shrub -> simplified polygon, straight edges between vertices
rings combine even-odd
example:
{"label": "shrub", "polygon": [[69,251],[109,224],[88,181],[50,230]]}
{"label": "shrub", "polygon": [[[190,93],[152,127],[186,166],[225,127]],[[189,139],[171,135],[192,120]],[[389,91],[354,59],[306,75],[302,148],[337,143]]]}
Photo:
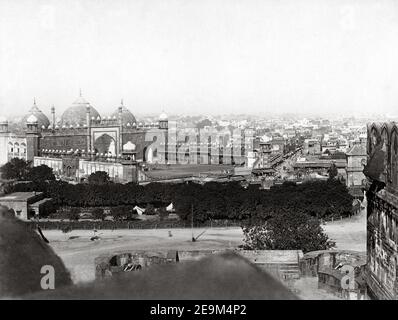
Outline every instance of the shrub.
{"label": "shrub", "polygon": [[105,217],[104,210],[103,208],[94,208],[92,211],[92,215],[94,219],[100,220],[104,220]]}
{"label": "shrub", "polygon": [[146,207],[144,214],[147,215],[155,215],[156,213],[154,206],[152,204],[148,204]]}
{"label": "shrub", "polygon": [[80,212],[79,208],[71,208],[69,211],[69,220],[72,221],[78,221],[80,217]]}

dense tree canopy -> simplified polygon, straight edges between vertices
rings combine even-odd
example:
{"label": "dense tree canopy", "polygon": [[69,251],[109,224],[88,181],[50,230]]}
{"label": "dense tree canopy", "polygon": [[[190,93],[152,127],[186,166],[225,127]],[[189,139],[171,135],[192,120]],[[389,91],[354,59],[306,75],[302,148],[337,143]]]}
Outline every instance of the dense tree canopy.
{"label": "dense tree canopy", "polygon": [[41,166],[37,166],[29,168],[26,176],[26,180],[33,181],[38,181],[55,180],[55,177],[53,173],[53,169],[45,165],[39,165]]}
{"label": "dense tree canopy", "polygon": [[92,211],[92,215],[94,219],[103,220],[104,220],[105,216],[105,214],[103,208],[98,207],[96,208]]}
{"label": "dense tree canopy", "polygon": [[28,172],[30,168],[31,164],[30,162],[23,159],[16,158],[12,158],[10,161],[3,165],[0,169],[1,175],[3,179],[12,180],[26,180]]}
{"label": "dense tree canopy", "polygon": [[329,179],[333,179],[337,177],[338,173],[338,171],[337,167],[335,163],[332,163],[329,169],[328,170]]}
{"label": "dense tree canopy", "polygon": [[332,244],[320,226],[319,220],[311,216],[304,211],[298,211],[294,210],[288,211],[283,210],[265,211],[262,207],[255,212],[253,218],[243,227],[245,248],[253,250],[302,250],[306,252],[318,250],[325,250],[331,248]]}
{"label": "dense tree canopy", "polygon": [[0,171],[2,175],[2,178],[9,180],[14,180],[23,181],[21,180],[29,181],[33,181],[36,183],[42,183],[48,180],[55,180],[55,177],[53,173],[53,169],[45,165],[36,166],[32,166],[31,161],[27,161],[23,159],[13,158],[8,162],[0,168]]}
{"label": "dense tree canopy", "polygon": [[25,191],[44,191],[47,197],[53,198],[54,204],[58,206],[83,207],[89,207],[120,206],[124,205],[146,207],[150,205],[157,208],[164,207],[172,203],[177,213],[181,219],[191,221],[191,211],[195,222],[202,222],[212,219],[222,219],[245,220],[256,217],[256,212],[274,212],[278,210],[284,210],[288,212],[304,212],[310,216],[319,218],[347,216],[352,212],[352,198],[349,194],[345,185],[335,179],[326,181],[311,181],[298,185],[286,183],[282,185],[273,187],[269,190],[260,190],[258,185],[251,185],[247,188],[243,188],[240,183],[235,182],[223,183],[211,182],[203,185],[195,183],[174,184],[158,183],[153,183],[143,186],[132,183],[124,184],[113,183],[105,184],[70,184],[60,181],[50,181],[45,183],[35,182],[10,185],[6,188],[6,192]]}
{"label": "dense tree canopy", "polygon": [[110,182],[110,178],[107,172],[103,171],[96,171],[89,176],[88,179],[89,184],[100,185],[107,184]]}

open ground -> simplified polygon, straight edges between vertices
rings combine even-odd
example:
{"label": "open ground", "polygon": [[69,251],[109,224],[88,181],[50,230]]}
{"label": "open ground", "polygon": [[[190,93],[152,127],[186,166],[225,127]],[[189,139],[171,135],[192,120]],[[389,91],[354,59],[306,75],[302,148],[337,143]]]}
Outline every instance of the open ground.
{"label": "open ground", "polygon": [[[89,239],[94,235],[94,231],[84,230],[75,230],[65,234],[58,230],[45,230],[44,232],[54,250],[61,258],[71,273],[74,283],[92,281],[95,277],[94,259],[100,255],[117,251],[130,250],[203,250],[232,249],[237,247],[243,243],[243,234],[241,228],[235,227],[210,229],[194,228],[194,236],[198,236],[201,232],[206,231],[196,242],[191,242],[192,234],[191,229],[146,229],[100,230],[96,233],[101,239],[95,242]],[[360,214],[351,218],[327,223],[323,228],[332,240],[336,242],[336,249],[346,249],[360,251],[366,251],[366,212],[362,210]],[[300,279],[295,287],[302,298],[312,298],[317,299],[334,297],[326,293],[317,291],[317,282],[313,279]],[[172,237],[168,236],[171,230]]]}

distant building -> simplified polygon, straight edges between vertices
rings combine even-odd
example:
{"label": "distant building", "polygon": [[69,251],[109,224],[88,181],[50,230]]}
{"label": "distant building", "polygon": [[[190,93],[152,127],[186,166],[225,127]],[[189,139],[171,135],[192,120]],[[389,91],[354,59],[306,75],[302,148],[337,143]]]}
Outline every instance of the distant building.
{"label": "distant building", "polygon": [[272,146],[272,153],[279,153],[284,154],[285,152],[286,140],[282,137],[274,136],[270,142]]}
{"label": "distant building", "polygon": [[277,153],[273,152],[273,146],[271,142],[259,142],[259,149],[252,153],[250,153],[250,157],[247,158],[248,163],[251,167],[256,175],[274,175],[275,173],[274,167],[278,164],[283,161],[283,153]]}
{"label": "distant building", "polygon": [[372,297],[378,299],[398,299],[398,281],[397,277],[398,253],[398,160],[398,125],[394,123],[372,124],[368,124],[367,145],[367,164],[364,170],[367,181],[366,193],[367,203],[367,256],[366,279],[368,290],[368,294]]}
{"label": "distant building", "polygon": [[13,158],[19,158],[27,160],[27,140],[25,136],[9,132],[8,127],[8,121],[4,117],[0,117],[0,166],[8,162]]}
{"label": "distant building", "polygon": [[337,166],[338,176],[346,177],[346,170],[347,164],[346,159],[321,158],[317,157],[307,157],[305,158],[300,158],[295,162],[293,164],[293,168],[295,173],[300,176],[307,176],[312,173],[317,173],[323,175],[327,175],[330,168],[333,163]]}
{"label": "distant building", "polygon": [[306,139],[304,142],[303,150],[303,154],[306,155],[317,155],[321,154],[321,145],[319,140],[315,139]]}
{"label": "distant building", "polygon": [[347,172],[346,183],[348,188],[352,188],[364,186],[366,177],[363,173],[364,166],[366,165],[367,154],[366,153],[366,148],[361,144],[354,144],[348,151],[346,154],[347,162],[347,166],[346,170]]}

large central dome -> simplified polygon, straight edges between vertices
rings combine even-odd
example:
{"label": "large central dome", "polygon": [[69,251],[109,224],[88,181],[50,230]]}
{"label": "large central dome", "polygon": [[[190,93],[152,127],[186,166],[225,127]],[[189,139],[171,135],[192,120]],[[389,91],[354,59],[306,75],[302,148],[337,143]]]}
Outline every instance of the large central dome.
{"label": "large central dome", "polygon": [[90,120],[93,116],[96,120],[100,116],[96,109],[90,105],[90,103],[85,100],[80,93],[80,95],[76,101],[72,105],[72,106],[65,110],[61,118],[61,124],[66,126],[80,124],[78,125],[82,125],[86,124],[86,111],[88,106],[90,109]]}

